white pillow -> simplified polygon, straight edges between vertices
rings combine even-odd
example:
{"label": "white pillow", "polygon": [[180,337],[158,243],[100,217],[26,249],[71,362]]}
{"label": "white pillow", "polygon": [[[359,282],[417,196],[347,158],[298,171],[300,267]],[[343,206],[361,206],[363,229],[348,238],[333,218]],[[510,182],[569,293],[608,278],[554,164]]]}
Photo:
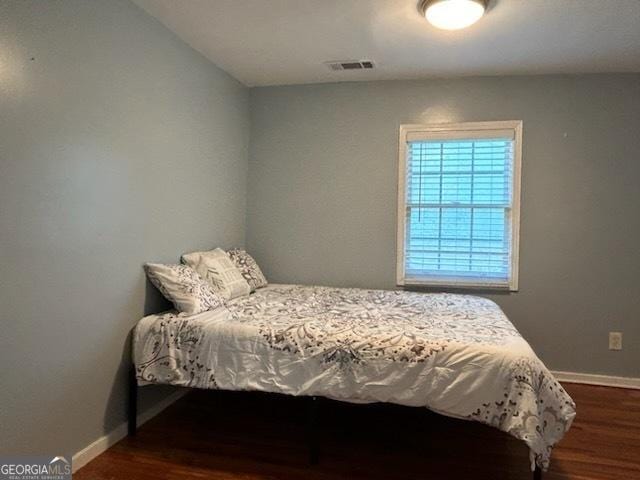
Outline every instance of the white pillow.
{"label": "white pillow", "polygon": [[218,248],[214,250],[203,252],[193,252],[182,256],[182,261],[193,269],[208,282],[224,299],[229,300],[240,296],[249,295],[251,288],[231,259],[224,250]]}
{"label": "white pillow", "polygon": [[188,314],[195,314],[218,308],[224,305],[223,300],[205,280],[193,269],[185,265],[175,264],[159,264],[148,263],[143,266],[149,279],[163,295],[168,300],[172,302],[178,311]]}

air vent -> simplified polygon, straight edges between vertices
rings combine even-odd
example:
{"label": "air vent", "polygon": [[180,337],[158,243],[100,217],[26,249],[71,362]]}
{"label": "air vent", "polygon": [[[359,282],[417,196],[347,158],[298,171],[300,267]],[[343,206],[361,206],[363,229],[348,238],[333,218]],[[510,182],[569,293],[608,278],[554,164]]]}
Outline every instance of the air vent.
{"label": "air vent", "polygon": [[333,71],[349,70],[374,69],[374,62],[367,60],[347,60],[345,61],[335,61],[325,62],[329,69]]}

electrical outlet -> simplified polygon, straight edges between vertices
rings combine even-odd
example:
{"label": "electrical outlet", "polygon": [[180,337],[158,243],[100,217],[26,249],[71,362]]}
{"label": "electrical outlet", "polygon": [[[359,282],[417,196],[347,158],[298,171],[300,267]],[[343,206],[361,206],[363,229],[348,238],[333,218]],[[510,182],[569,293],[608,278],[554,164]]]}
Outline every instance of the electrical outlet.
{"label": "electrical outlet", "polygon": [[609,332],[609,349],[612,350],[622,350],[622,332]]}

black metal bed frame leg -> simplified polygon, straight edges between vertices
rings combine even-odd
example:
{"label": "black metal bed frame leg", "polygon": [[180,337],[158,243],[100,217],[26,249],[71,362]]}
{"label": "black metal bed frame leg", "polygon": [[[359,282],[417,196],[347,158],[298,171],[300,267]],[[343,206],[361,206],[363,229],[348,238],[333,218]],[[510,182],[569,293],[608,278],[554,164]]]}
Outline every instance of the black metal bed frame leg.
{"label": "black metal bed frame leg", "polygon": [[309,462],[312,466],[319,462],[319,454],[317,433],[318,415],[318,407],[319,401],[316,396],[312,396],[309,400],[308,408],[307,431],[307,436],[309,451]]}
{"label": "black metal bed frame leg", "polygon": [[128,383],[129,387],[128,398],[128,436],[135,436],[137,427],[137,400],[138,388],[136,374],[135,364],[132,362],[129,373],[129,379]]}
{"label": "black metal bed frame leg", "polygon": [[542,478],[542,471],[540,467],[536,465],[535,469],[533,473],[533,479],[536,480],[541,480]]}

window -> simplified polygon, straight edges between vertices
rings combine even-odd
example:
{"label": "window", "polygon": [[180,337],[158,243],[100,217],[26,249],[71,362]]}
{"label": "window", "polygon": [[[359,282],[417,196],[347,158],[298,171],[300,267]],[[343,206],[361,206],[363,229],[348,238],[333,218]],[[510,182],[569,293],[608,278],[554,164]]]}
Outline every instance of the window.
{"label": "window", "polygon": [[399,168],[397,284],[402,285],[428,285],[462,287],[478,287],[517,290],[518,280],[518,242],[522,122],[517,121],[438,125],[404,125],[400,127]]}

